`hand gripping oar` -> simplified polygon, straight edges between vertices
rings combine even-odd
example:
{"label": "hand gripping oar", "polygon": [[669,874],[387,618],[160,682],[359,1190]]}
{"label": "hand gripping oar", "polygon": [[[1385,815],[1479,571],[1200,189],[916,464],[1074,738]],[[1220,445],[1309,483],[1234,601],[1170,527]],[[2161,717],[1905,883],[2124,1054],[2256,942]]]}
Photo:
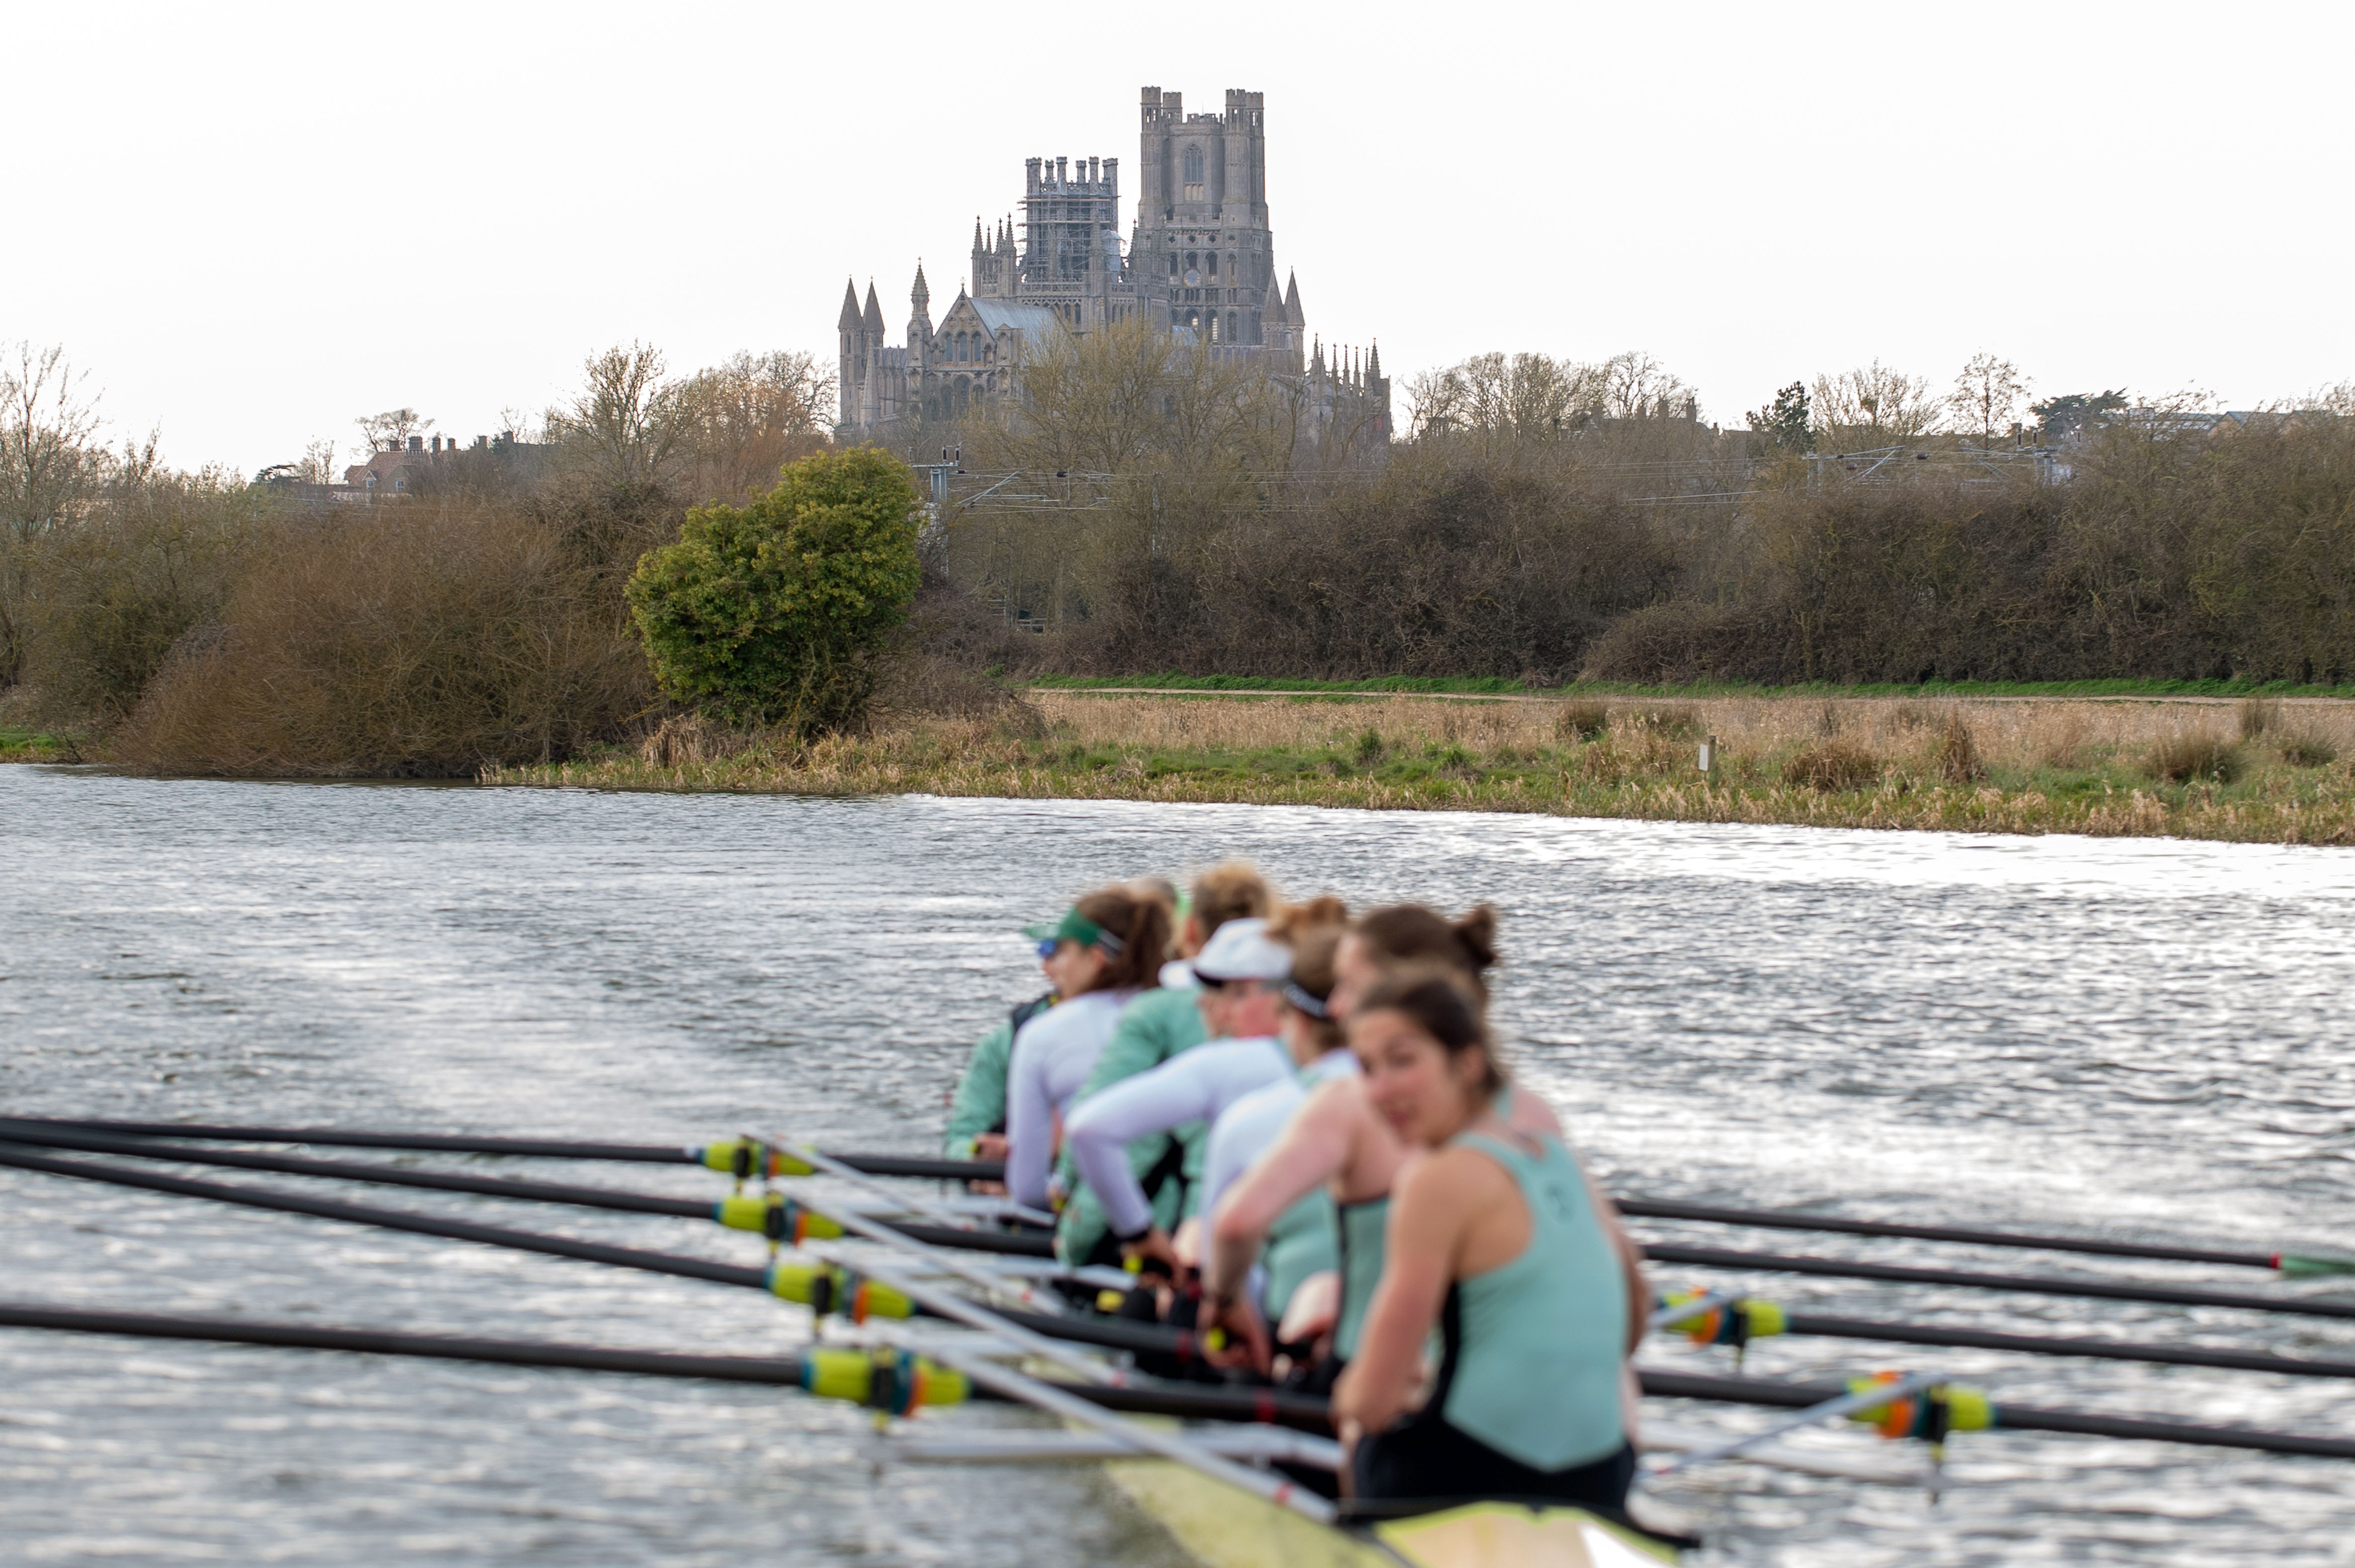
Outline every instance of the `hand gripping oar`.
{"label": "hand gripping oar", "polygon": [[[187,1147],[142,1138],[29,1127],[20,1123],[0,1124],[0,1137],[21,1144],[176,1163],[250,1169],[620,1211],[658,1214],[714,1221],[730,1228],[763,1233],[776,1227],[773,1207],[758,1196],[737,1195],[711,1202],[580,1185],[424,1170],[262,1152]],[[894,1227],[911,1238],[943,1247],[1045,1259],[1053,1257],[1052,1239],[1002,1231],[901,1223]]]}
{"label": "hand gripping oar", "polygon": [[1801,1255],[1775,1254],[1640,1241],[1637,1244],[1647,1260],[1700,1267],[1793,1273],[1826,1276],[2194,1307],[2206,1307],[2355,1320],[2355,1303],[2291,1297],[2276,1297],[2195,1288],[1902,1266]]}
{"label": "hand gripping oar", "polygon": [[[735,1140],[701,1146],[629,1144],[576,1140],[299,1127],[144,1122],[79,1118],[7,1117],[0,1124],[140,1136],[231,1142],[291,1143],[416,1151],[656,1164],[687,1163],[727,1172]],[[853,1153],[835,1157],[865,1174],[935,1179],[1002,1180],[1003,1162],[951,1160],[917,1157]]]}
{"label": "hand gripping oar", "polygon": [[1628,1198],[1614,1199],[1622,1215],[1855,1235],[2077,1253],[2087,1254],[2265,1269],[2294,1277],[2355,1273],[2355,1259],[2318,1254],[2215,1249],[2102,1240],[1974,1228],[1853,1220],[1798,1213]]}
{"label": "hand gripping oar", "polygon": [[1696,1467],[1735,1457],[1796,1430],[1852,1415],[1882,1410],[1932,1386],[1934,1380],[1916,1374],[1829,1399],[1761,1431],[1689,1452],[1651,1470],[1653,1476],[1664,1477]]}

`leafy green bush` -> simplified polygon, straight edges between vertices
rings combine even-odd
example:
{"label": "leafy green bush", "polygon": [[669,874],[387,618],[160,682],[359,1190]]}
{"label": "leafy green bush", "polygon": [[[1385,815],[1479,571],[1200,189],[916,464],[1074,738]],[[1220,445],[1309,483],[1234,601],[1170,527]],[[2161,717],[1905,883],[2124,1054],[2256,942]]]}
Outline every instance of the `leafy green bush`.
{"label": "leafy green bush", "polygon": [[689,510],[678,541],[646,552],[627,585],[627,599],[658,683],[673,699],[733,724],[780,723],[804,734],[843,728],[859,718],[875,688],[877,657],[890,634],[905,621],[920,583],[916,490],[908,467],[878,449],[857,448],[809,457],[783,467],[780,484],[742,507],[717,505]]}

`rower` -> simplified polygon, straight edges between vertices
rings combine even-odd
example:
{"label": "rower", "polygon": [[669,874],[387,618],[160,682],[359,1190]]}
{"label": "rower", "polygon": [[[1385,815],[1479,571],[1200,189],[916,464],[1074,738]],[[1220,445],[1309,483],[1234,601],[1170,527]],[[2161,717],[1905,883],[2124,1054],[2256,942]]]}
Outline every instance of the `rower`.
{"label": "rower", "polygon": [[[1348,1031],[1364,1067],[1366,1098],[1407,1147],[1425,1153],[1400,1172],[1391,1200],[1383,1269],[1353,1358],[1335,1386],[1333,1405],[1358,1498],[1446,1505],[1481,1499],[1562,1503],[1622,1513],[1636,1459],[1622,1414],[1622,1365],[1642,1328],[1645,1297],[1631,1300],[1622,1264],[1579,1165],[1558,1138],[1515,1130],[1497,1111],[1505,1080],[1476,998],[1446,969],[1403,969],[1356,999]],[[1412,1402],[1426,1379],[1422,1349],[1435,1327],[1442,1333],[1443,1359],[1421,1404]]]}
{"label": "rower", "polygon": [[[1284,1005],[1278,1029],[1296,1069],[1293,1074],[1241,1097],[1218,1118],[1208,1139],[1199,1201],[1203,1214],[1218,1214],[1222,1195],[1275,1144],[1310,1092],[1331,1079],[1356,1076],[1359,1065],[1327,1005],[1335,981],[1334,958],[1346,927],[1346,906],[1333,897],[1286,909],[1270,926],[1270,934],[1291,949],[1291,969],[1281,988]],[[1252,1246],[1205,1259],[1204,1310],[1235,1325],[1251,1360],[1262,1371],[1270,1371],[1271,1341],[1282,1341],[1290,1362],[1305,1370],[1313,1360],[1313,1342],[1330,1328],[1337,1256],[1334,1204],[1321,1186],[1312,1186],[1252,1237]]]}
{"label": "rower", "polygon": [[[1178,923],[1177,958],[1163,967],[1160,987],[1142,992],[1125,1008],[1073,1104],[1082,1104],[1114,1084],[1154,1068],[1209,1039],[1196,996],[1198,987],[1188,965],[1218,930],[1231,921],[1267,915],[1274,895],[1257,869],[1238,860],[1214,866],[1193,880]],[[1198,1123],[1134,1140],[1127,1146],[1130,1165],[1159,1225],[1173,1230],[1187,1209],[1188,1186],[1198,1174],[1206,1125]],[[1056,1237],[1057,1253],[1067,1264],[1115,1264],[1121,1256],[1099,1200],[1066,1151],[1058,1174],[1067,1191]]]}
{"label": "rower", "polygon": [[1050,1203],[1049,1177],[1060,1120],[1092,1071],[1124,1006],[1156,985],[1169,932],[1167,907],[1157,900],[1117,886],[1088,894],[1051,925],[1031,926],[1025,932],[1041,945],[1042,964],[1063,1002],[1025,1022],[1014,1034],[1007,1077],[1006,1188],[1016,1202],[1042,1209]]}
{"label": "rower", "polygon": [[1124,1254],[1176,1275],[1181,1266],[1166,1228],[1160,1224],[1134,1170],[1125,1148],[1134,1140],[1170,1132],[1193,1122],[1209,1123],[1242,1095],[1289,1074],[1293,1062],[1275,1033],[1283,1005],[1279,987],[1290,970],[1291,954],[1267,935],[1267,920],[1252,918],[1225,923],[1189,965],[1201,987],[1196,997],[1212,1042],[1191,1049],[1152,1070],[1120,1082],[1071,1110],[1067,1129],[1071,1155],[1082,1176],[1103,1204],[1110,1228]]}
{"label": "rower", "polygon": [[[1369,1105],[1356,1075],[1336,1072],[1311,1089],[1277,1141],[1219,1200],[1205,1249],[1205,1290],[1226,1286],[1250,1266],[1279,1218],[1322,1185],[1336,1207],[1338,1298],[1326,1349],[1305,1386],[1324,1392],[1355,1349],[1363,1317],[1381,1272],[1383,1232],[1391,1183],[1409,1153]],[[1372,911],[1348,928],[1335,950],[1327,1010],[1337,1023],[1345,1022],[1353,1002],[1402,963],[1435,964],[1453,969],[1473,994],[1486,1001],[1485,972],[1497,963],[1495,912],[1484,903],[1453,921],[1423,905],[1404,904]],[[1269,1371],[1272,1347],[1252,1314],[1230,1310],[1219,1318],[1238,1343],[1249,1347],[1261,1371]],[[1509,1096],[1508,1118],[1529,1130],[1560,1132],[1550,1108],[1536,1095]]]}
{"label": "rower", "polygon": [[[1007,1082],[1013,1038],[1023,1025],[1052,1006],[1059,997],[1051,985],[1044,994],[1017,1005],[975,1043],[951,1098],[943,1143],[943,1157],[954,1160],[1004,1160],[1006,1154]],[[1038,947],[1042,968],[1055,957],[1060,944],[1052,939],[1039,939]],[[1003,1191],[1003,1182],[973,1184],[977,1188]]]}

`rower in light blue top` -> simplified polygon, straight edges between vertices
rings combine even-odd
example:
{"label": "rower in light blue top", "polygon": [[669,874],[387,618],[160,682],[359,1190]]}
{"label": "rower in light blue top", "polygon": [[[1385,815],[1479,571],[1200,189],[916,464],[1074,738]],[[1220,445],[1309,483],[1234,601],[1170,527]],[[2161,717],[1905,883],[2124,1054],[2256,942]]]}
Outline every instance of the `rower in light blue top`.
{"label": "rower in light blue top", "polygon": [[[1474,1499],[1518,1499],[1622,1511],[1636,1464],[1622,1418],[1622,1365],[1640,1335],[1646,1286],[1583,1173],[1560,1139],[1511,1127],[1499,1111],[1504,1084],[1476,998],[1446,970],[1403,970],[1359,998],[1348,1021],[1349,1042],[1364,1065],[1367,1103],[1407,1147],[1427,1152],[1400,1173],[1391,1191],[1382,1271],[1350,1361],[1334,1387],[1334,1406],[1359,1498],[1439,1507]],[[1443,1350],[1424,1399],[1423,1348],[1436,1329]]]}

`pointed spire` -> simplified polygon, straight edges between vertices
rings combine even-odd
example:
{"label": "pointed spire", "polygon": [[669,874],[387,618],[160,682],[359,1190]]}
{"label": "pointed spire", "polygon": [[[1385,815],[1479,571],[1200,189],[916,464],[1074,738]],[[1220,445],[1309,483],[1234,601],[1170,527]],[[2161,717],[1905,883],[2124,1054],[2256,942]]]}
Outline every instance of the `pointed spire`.
{"label": "pointed spire", "polygon": [[1291,325],[1295,329],[1304,327],[1306,323],[1301,304],[1295,272],[1288,272],[1288,283],[1285,300],[1285,310]]}
{"label": "pointed spire", "polygon": [[928,315],[930,292],[920,259],[916,272],[911,296],[913,312],[918,315]]}
{"label": "pointed spire", "polygon": [[863,310],[864,323],[867,328],[880,337],[884,331],[884,325],[874,283],[871,277]]}
{"label": "pointed spire", "polygon": [[859,330],[863,324],[855,286],[855,280],[847,280],[845,300],[837,324],[838,331],[848,333]]}
{"label": "pointed spire", "polygon": [[1322,376],[1326,369],[1320,337],[1314,340],[1314,350],[1309,367],[1309,374],[1313,376]]}
{"label": "pointed spire", "polygon": [[1367,366],[1367,373],[1369,379],[1377,380],[1380,379],[1379,350],[1379,340],[1375,339],[1371,347]]}
{"label": "pointed spire", "polygon": [[984,253],[986,249],[980,219],[977,214],[975,226],[972,251],[976,255]]}

